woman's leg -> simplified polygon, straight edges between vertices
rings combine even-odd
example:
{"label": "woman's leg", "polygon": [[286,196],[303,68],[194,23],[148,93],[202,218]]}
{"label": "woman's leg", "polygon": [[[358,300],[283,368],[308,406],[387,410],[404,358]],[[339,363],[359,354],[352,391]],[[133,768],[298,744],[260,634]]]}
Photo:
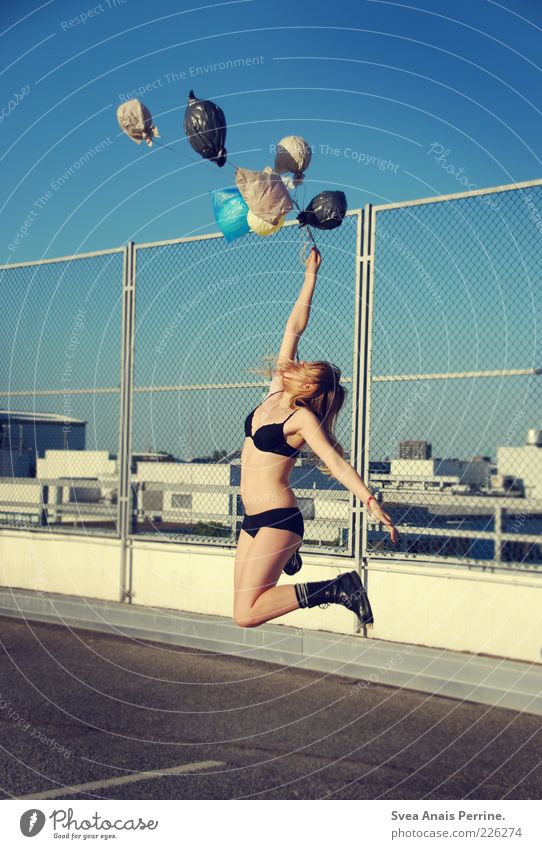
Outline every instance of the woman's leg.
{"label": "woman's leg", "polygon": [[299,608],[299,602],[293,585],[276,586],[285,564],[302,541],[300,535],[291,531],[270,527],[262,527],[249,544],[243,539],[243,550],[236,561],[236,571],[234,601],[234,617],[237,624],[243,627],[253,627]]}
{"label": "woman's leg", "polygon": [[238,590],[240,588],[247,562],[248,551],[253,541],[254,537],[246,531],[241,529],[238,537],[235,561],[234,582],[234,595]]}

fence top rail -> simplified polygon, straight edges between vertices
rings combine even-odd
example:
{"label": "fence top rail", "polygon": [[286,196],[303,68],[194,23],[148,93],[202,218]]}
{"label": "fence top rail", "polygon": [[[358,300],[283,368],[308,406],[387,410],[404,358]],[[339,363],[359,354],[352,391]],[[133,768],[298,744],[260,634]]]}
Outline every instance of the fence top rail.
{"label": "fence top rail", "polygon": [[372,208],[373,212],[389,210],[393,209],[447,201],[496,193],[538,186],[542,185],[542,179],[534,180],[491,187],[464,192],[433,196],[418,199],[387,204],[373,205]]}
{"label": "fence top rail", "polygon": [[125,248],[122,246],[119,247],[83,253],[31,261],[24,261],[16,263],[0,264],[0,271],[17,268],[63,262],[83,259],[111,254],[124,253]]}

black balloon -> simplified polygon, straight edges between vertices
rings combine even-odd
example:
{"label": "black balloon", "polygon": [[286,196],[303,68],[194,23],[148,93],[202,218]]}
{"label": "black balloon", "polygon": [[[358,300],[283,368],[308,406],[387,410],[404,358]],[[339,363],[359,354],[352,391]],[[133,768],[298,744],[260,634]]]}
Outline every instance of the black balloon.
{"label": "black balloon", "polygon": [[315,228],[325,230],[331,230],[341,225],[347,210],[347,200],[345,194],[341,191],[324,191],[313,198],[305,210],[298,215],[297,219],[301,225],[308,225]]}
{"label": "black balloon", "polygon": [[227,152],[224,146],[226,137],[226,120],[223,112],[214,102],[207,100],[199,100],[195,97],[194,92],[190,91],[184,118],[184,131],[193,149],[204,158],[215,162],[219,168],[226,164]]}

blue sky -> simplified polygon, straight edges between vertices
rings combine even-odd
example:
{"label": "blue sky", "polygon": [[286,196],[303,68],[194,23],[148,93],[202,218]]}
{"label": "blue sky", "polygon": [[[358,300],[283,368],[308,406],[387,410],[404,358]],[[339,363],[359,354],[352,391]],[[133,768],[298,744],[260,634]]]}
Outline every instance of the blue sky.
{"label": "blue sky", "polygon": [[[188,89],[221,103],[229,123],[227,145],[235,162],[257,168],[273,161],[268,148],[286,134],[301,133],[316,149],[307,181],[307,191],[343,185],[351,208],[463,190],[427,152],[433,142],[450,151],[448,161],[480,187],[538,178],[540,171],[539,49],[542,6],[533,0],[505,4],[478,0],[406,4],[383,2],[241,2],[200,5],[196,2],[126,0],[94,5],[88,2],[7,2],[2,5],[3,107],[27,85],[29,92],[2,122],[3,196],[1,223],[4,261],[20,261],[116,246],[127,242],[171,238],[214,227],[208,191],[231,182],[231,173],[202,167],[182,135],[182,120]],[[141,99],[150,107],[163,140],[189,157],[137,146],[119,133],[115,112],[122,95],[155,84]],[[38,198],[81,156],[102,142],[103,150],[51,196],[16,252],[6,250]],[[204,70],[215,63],[261,56],[261,64],[220,71]],[[397,164],[397,170],[382,171],[374,164],[365,164],[370,156]],[[85,22],[63,28],[90,9],[99,10]],[[189,76],[199,66],[203,73]]]}
{"label": "blue sky", "polygon": [[[323,189],[340,188],[346,192],[350,209],[465,190],[465,180],[472,189],[540,178],[540,46],[542,6],[534,0],[500,3],[483,0],[419,0],[411,4],[366,0],[355,2],[233,2],[201,5],[170,0],[110,0],[96,4],[58,0],[43,3],[8,0],[0,9],[3,76],[1,103],[2,150],[1,262],[12,263],[120,246],[131,240],[141,242],[215,232],[209,191],[232,183],[232,171],[204,164],[191,150],[181,130],[188,89],[221,105],[228,121],[227,145],[232,162],[257,169],[273,162],[271,146],[286,134],[302,134],[313,146],[313,159],[304,184],[307,199]],[[139,97],[150,108],[162,139],[174,150],[133,144],[117,127],[115,108],[138,89],[148,89]],[[60,347],[71,332],[79,294],[59,289],[56,307],[65,314]],[[111,345],[102,347],[116,358],[117,292],[104,286],[100,304],[109,303]],[[28,355],[28,332],[11,346],[12,389],[17,381],[13,365]],[[46,386],[52,363],[40,353],[34,386]],[[287,290],[266,348],[276,344],[290,295]],[[158,338],[174,302],[165,300],[152,329]],[[350,374],[351,364],[340,349],[334,357],[327,345],[324,354]],[[501,424],[496,418],[494,429],[477,453],[495,448]],[[381,362],[385,372],[416,368],[396,356],[394,362]],[[34,281],[35,322],[46,310]],[[82,385],[88,385],[89,350],[79,372]],[[318,358],[315,336],[301,355]],[[94,147],[100,151],[81,167],[73,165]],[[437,357],[437,348],[429,347],[422,371]],[[477,451],[471,438],[452,452]],[[249,365],[254,365],[258,350],[247,345]],[[230,449],[236,446],[234,429],[224,439]],[[139,368],[152,373],[151,361],[140,361]],[[451,358],[434,369],[455,368]],[[521,353],[521,366],[530,365],[528,354]],[[207,447],[223,446],[215,435]],[[254,394],[241,401],[250,410]],[[474,360],[468,348],[462,359]]]}

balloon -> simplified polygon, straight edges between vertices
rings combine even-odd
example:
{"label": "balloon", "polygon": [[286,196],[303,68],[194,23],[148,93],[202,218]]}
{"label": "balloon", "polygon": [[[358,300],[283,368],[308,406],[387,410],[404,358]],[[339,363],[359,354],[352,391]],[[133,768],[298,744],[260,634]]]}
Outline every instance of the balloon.
{"label": "balloon", "polygon": [[138,144],[144,139],[148,146],[152,146],[152,137],[159,137],[158,129],[152,123],[152,116],[148,109],[138,99],[131,99],[121,104],[117,109],[117,118],[119,125],[124,132]]}
{"label": "balloon", "polygon": [[275,167],[275,171],[280,174],[288,172],[292,172],[294,176],[294,186],[298,186],[304,180],[304,173],[308,167],[311,161],[312,153],[311,149],[307,142],[302,137],[296,136],[289,136],[282,139],[278,144],[276,150]]}
{"label": "balloon", "polygon": [[239,191],[234,187],[230,187],[225,189],[215,190],[211,192],[214,213],[217,223],[227,242],[229,243],[242,236],[248,233],[250,229],[247,220],[248,208]]}
{"label": "balloon", "polygon": [[308,225],[315,228],[325,230],[330,230],[340,226],[347,210],[347,200],[345,194],[341,191],[324,191],[313,198],[305,210],[300,213],[297,217],[300,225]]}
{"label": "balloon", "polygon": [[261,173],[242,168],[237,168],[236,173],[236,184],[250,210],[259,218],[270,224],[275,224],[294,207],[288,192],[280,176],[270,169],[264,169]]}
{"label": "balloon", "polygon": [[190,91],[184,118],[184,131],[193,149],[205,159],[209,159],[216,163],[218,167],[223,167],[226,162],[227,152],[224,146],[226,137],[226,120],[223,112],[213,101],[199,100],[195,97],[194,92]]}
{"label": "balloon", "polygon": [[270,224],[257,216],[251,211],[249,211],[247,217],[247,221],[251,231],[252,231],[258,235],[264,237],[269,236],[279,231],[284,224],[285,216],[282,216],[279,220],[277,224]]}

